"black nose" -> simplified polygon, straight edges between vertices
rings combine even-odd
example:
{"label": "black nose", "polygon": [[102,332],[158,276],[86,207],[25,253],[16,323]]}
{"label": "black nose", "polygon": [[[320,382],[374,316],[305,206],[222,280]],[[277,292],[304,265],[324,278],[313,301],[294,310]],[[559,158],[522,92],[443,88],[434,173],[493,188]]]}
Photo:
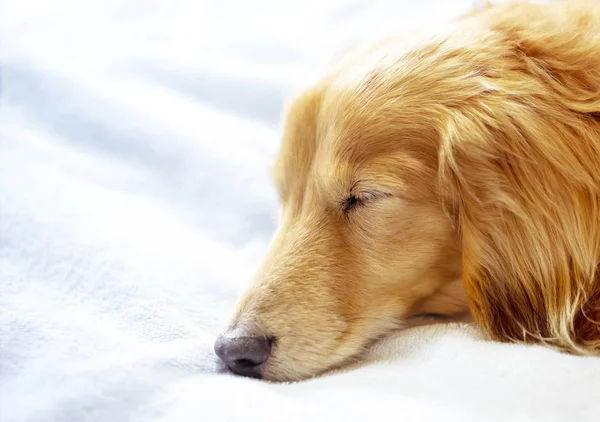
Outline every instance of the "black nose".
{"label": "black nose", "polygon": [[264,337],[234,336],[228,336],[225,333],[217,338],[214,348],[216,354],[234,373],[248,377],[259,378],[261,377],[259,366],[268,360],[271,350],[272,340]]}

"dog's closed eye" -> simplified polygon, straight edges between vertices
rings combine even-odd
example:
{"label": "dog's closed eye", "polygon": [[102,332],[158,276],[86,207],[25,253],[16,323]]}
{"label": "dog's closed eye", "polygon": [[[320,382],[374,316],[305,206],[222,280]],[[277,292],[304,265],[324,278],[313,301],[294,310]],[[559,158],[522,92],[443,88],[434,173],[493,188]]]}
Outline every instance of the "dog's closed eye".
{"label": "dog's closed eye", "polygon": [[372,190],[354,193],[350,193],[342,202],[341,207],[342,212],[346,215],[355,209],[375,200],[389,196],[391,195],[385,192]]}
{"label": "dog's closed eye", "polygon": [[343,201],[342,206],[342,211],[346,214],[357,207],[357,206],[362,205],[362,201],[359,197],[354,195],[350,195]]}

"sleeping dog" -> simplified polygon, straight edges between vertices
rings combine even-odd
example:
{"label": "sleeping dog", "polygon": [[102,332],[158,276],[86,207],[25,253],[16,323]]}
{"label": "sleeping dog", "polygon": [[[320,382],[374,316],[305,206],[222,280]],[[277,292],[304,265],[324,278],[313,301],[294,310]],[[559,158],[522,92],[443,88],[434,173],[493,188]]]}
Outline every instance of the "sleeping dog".
{"label": "sleeping dog", "polygon": [[496,6],[471,13],[433,32],[421,31],[391,37],[348,50],[319,81],[299,95],[288,108],[274,178],[280,199],[282,220],[265,261],[240,302],[229,328],[218,339],[214,350],[234,373],[278,381],[304,379],[348,363],[373,341],[427,314],[457,319],[470,315],[491,340],[543,344],[574,354],[600,354],[600,5],[595,1],[572,0],[544,5],[521,3]]}

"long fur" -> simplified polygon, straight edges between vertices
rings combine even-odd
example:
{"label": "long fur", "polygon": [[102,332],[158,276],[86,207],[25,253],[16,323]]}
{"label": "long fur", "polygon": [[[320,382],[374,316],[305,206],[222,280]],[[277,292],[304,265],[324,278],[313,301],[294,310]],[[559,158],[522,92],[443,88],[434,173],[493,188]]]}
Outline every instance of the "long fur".
{"label": "long fur", "polygon": [[502,7],[476,17],[479,23],[490,20],[489,57],[465,53],[463,60],[473,60],[482,64],[492,60],[495,74],[481,74],[471,78],[469,84],[476,92],[459,107],[447,109],[441,141],[439,181],[451,196],[460,227],[463,253],[463,275],[472,310],[477,321],[494,339],[524,342],[542,342],[574,353],[597,354],[600,350],[600,9],[595,3],[545,5],[543,19],[539,18],[540,6]]}
{"label": "long fur", "polygon": [[600,5],[597,1],[567,0],[544,5],[520,3],[484,8],[434,31],[417,31],[361,45],[345,53],[322,79],[301,94],[287,110],[281,147],[273,173],[281,202],[281,224],[263,264],[240,303],[229,329],[238,335],[270,337],[273,345],[271,357],[259,369],[263,377],[273,380],[299,380],[352,361],[371,342],[393,329],[406,327],[427,315],[458,319],[471,313],[479,326],[494,340],[545,344],[571,353],[600,355]]}

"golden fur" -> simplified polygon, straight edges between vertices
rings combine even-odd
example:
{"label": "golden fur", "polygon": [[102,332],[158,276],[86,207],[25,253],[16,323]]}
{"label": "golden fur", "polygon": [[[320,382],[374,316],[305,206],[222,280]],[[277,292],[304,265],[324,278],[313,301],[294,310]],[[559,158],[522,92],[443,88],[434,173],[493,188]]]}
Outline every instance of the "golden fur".
{"label": "golden fur", "polygon": [[433,33],[421,31],[386,39],[348,51],[326,76],[298,97],[289,108],[274,176],[281,202],[282,222],[263,265],[239,305],[231,327],[274,338],[272,357],[261,368],[262,375],[269,380],[297,380],[350,362],[368,343],[427,314],[461,318],[471,312],[476,322],[493,340],[545,344],[576,354],[600,354],[600,8],[595,1],[566,1],[548,5],[516,4],[492,7],[466,16]]}

